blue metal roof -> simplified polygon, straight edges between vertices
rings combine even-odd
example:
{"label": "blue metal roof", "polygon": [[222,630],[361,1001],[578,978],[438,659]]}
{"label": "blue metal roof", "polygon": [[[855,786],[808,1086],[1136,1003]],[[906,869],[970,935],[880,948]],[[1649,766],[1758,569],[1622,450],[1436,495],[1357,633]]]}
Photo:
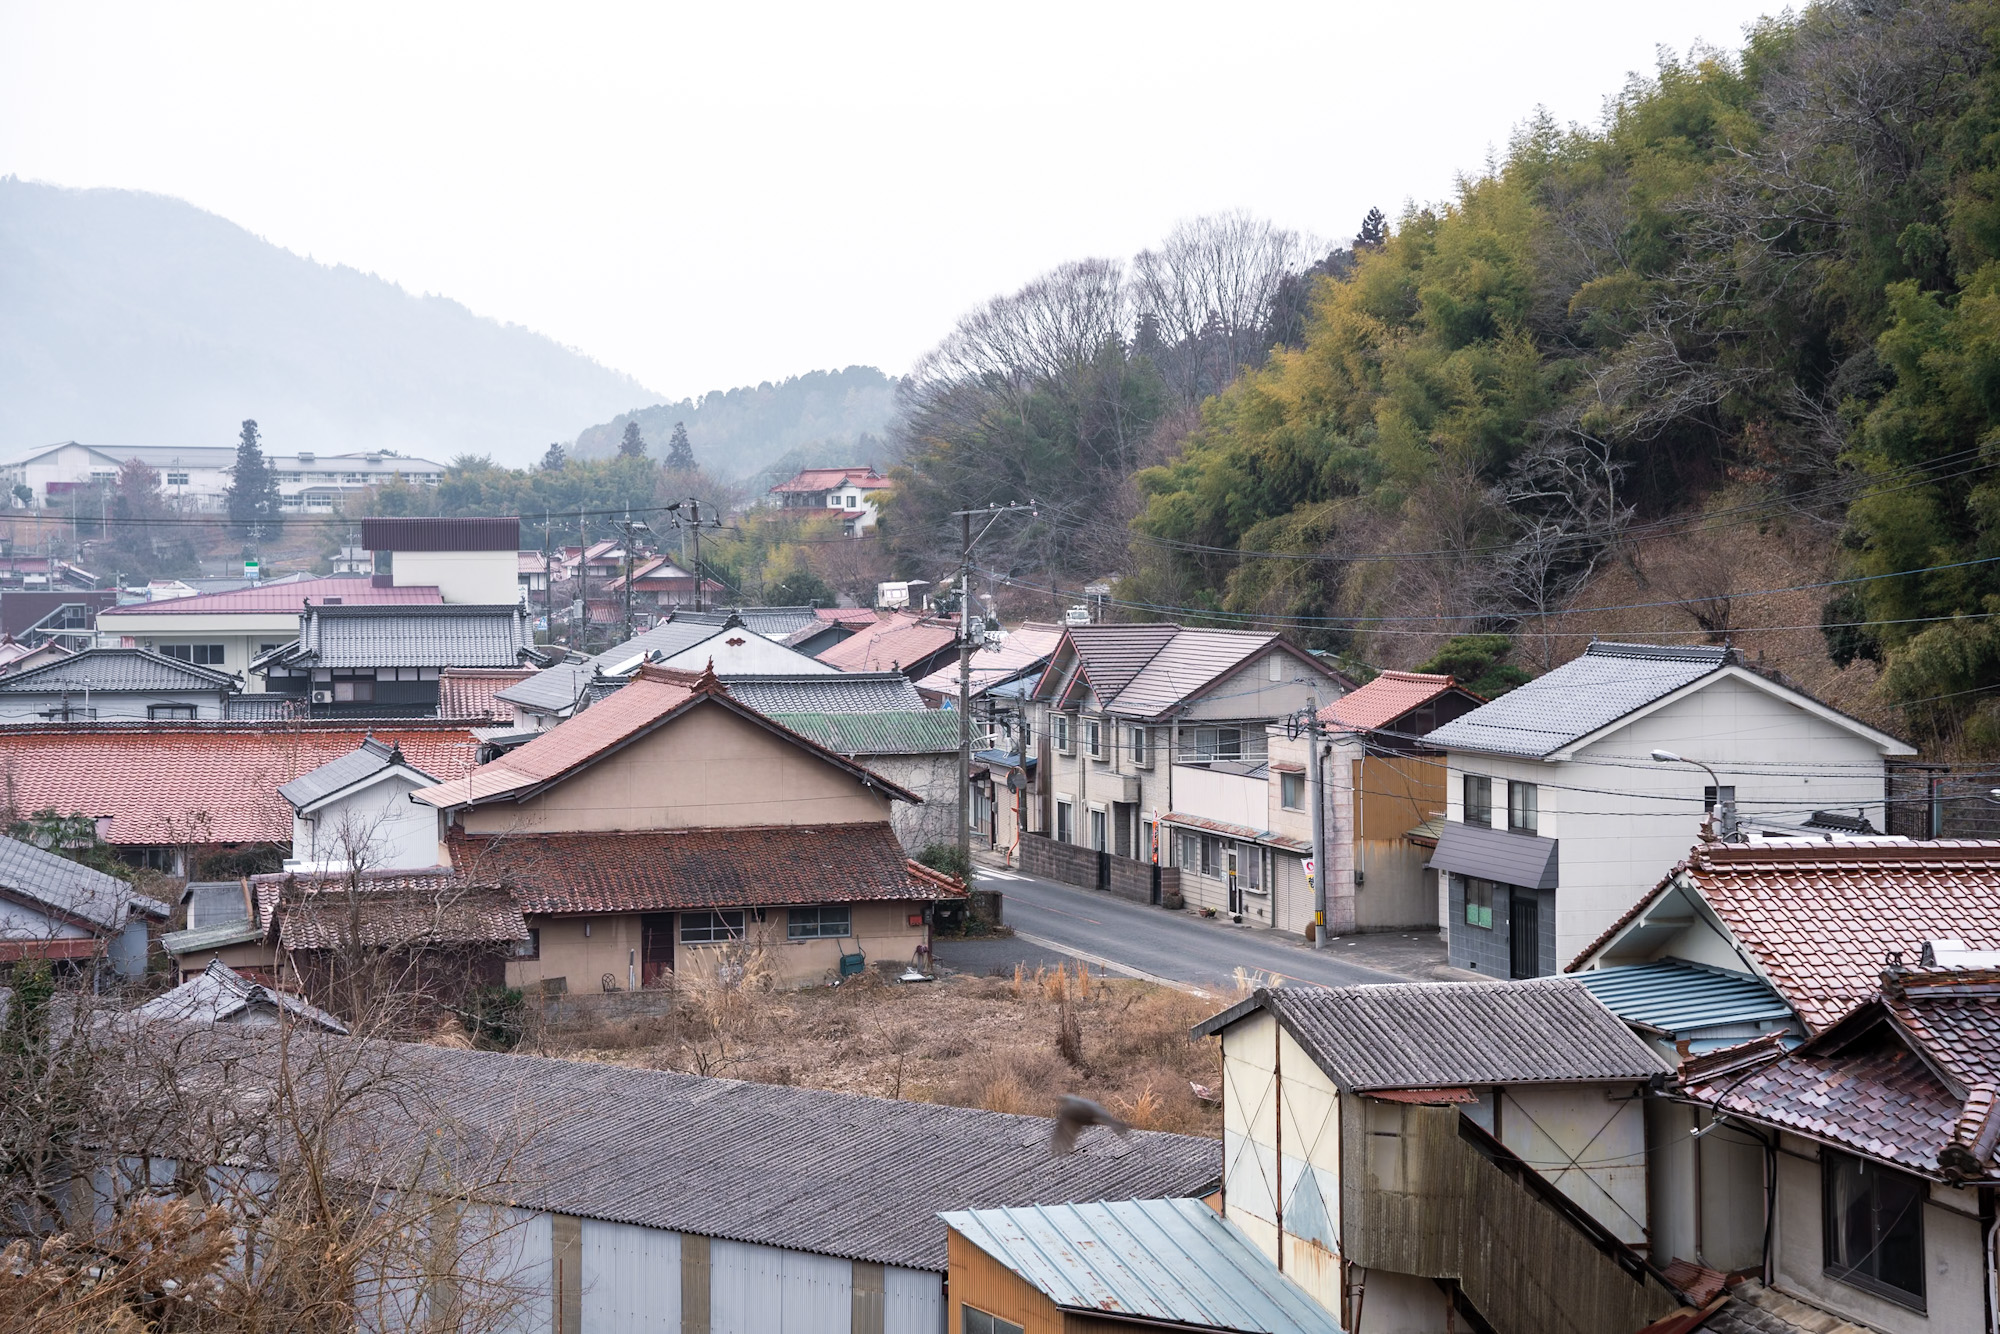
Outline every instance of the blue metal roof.
{"label": "blue metal roof", "polygon": [[1057,1307],[1092,1314],[1123,1315],[1199,1328],[1269,1334],[1341,1334],[1336,1318],[1283,1273],[1234,1226],[1197,1199],[1148,1199],[971,1210],[939,1214],[947,1225],[1048,1297]]}
{"label": "blue metal roof", "polygon": [[1725,1026],[1754,1025],[1759,1032],[1799,1027],[1792,1009],[1767,982],[1750,974],[1729,972],[1677,959],[1662,959],[1647,963],[1580,972],[1572,975],[1619,1018],[1662,1032],[1675,1040]]}

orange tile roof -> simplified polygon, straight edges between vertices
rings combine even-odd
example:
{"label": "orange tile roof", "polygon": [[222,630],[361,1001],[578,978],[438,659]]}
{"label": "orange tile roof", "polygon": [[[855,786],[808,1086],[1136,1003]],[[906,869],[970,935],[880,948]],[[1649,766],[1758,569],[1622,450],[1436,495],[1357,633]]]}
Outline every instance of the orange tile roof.
{"label": "orange tile roof", "polygon": [[290,845],[293,808],[277,792],[278,787],[356,750],[367,735],[400,747],[412,765],[439,778],[458,778],[473,768],[479,743],[463,725],[395,720],[333,722],[117,723],[12,726],[0,729],[0,784],[6,803],[22,813],[48,809],[108,819],[104,837],[117,846],[268,842]]}
{"label": "orange tile roof", "polygon": [[413,798],[443,809],[525,797],[543,787],[585,767],[663,723],[695,700],[710,701],[761,725],[898,798],[919,803],[919,796],[732,699],[711,670],[698,674],[643,664],[630,682],[535,739],[460,777],[413,793]]}
{"label": "orange tile roof", "polygon": [[299,613],[307,601],[316,604],[383,606],[398,605],[437,605],[443,603],[439,587],[418,585],[377,587],[369,575],[333,576],[248,587],[229,591],[107,608],[104,612],[116,616],[251,614]]}
{"label": "orange tile roof", "polygon": [[1451,690],[1456,683],[1451,675],[1427,674],[1392,670],[1383,672],[1371,681],[1337,700],[1320,711],[1319,717],[1322,722],[1350,730],[1382,729],[1409,712]]}
{"label": "orange tile roof", "polygon": [[495,694],[536,674],[534,668],[469,668],[451,667],[441,671],[439,716],[454,719],[512,718],[512,708],[494,700]]}
{"label": "orange tile roof", "polygon": [[928,620],[916,621],[904,619],[864,626],[855,634],[818,655],[818,660],[843,671],[872,671],[899,670],[919,663],[957,642],[956,622]]}
{"label": "orange tile roof", "polygon": [[850,478],[866,489],[885,488],[889,481],[871,467],[858,467],[805,469],[791,479],[772,488],[773,493],[810,493],[832,490],[846,483]]}
{"label": "orange tile roof", "polygon": [[1973,950],[2000,950],[2000,841],[1892,841],[1884,839],[1829,843],[1817,841],[1702,845],[1569,964],[1571,971],[1594,955],[1685,877],[1813,1033],[1822,1031],[1874,996],[1888,951],[1901,951],[1904,960],[1916,961],[1926,940],[1958,936]]}

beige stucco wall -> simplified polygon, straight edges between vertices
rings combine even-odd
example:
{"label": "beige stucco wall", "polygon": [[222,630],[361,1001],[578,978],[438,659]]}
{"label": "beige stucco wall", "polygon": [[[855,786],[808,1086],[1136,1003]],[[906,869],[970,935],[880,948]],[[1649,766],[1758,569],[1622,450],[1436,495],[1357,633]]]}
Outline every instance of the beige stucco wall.
{"label": "beige stucco wall", "polygon": [[498,805],[465,812],[464,825],[469,833],[741,827],[879,822],[891,819],[891,798],[827,761],[718,706],[708,705],[629,745],[527,803]]}
{"label": "beige stucco wall", "polygon": [[[804,984],[837,975],[841,953],[860,948],[870,965],[921,963],[920,947],[927,941],[927,927],[908,923],[911,916],[922,917],[921,901],[851,904],[852,935],[844,939],[787,940],[787,909],[780,907],[766,908],[764,923],[748,922],[746,945],[760,952],[761,962],[779,984]],[[629,989],[637,980],[642,962],[641,916],[637,914],[604,914],[581,917],[528,916],[528,924],[540,932],[540,958],[509,961],[506,969],[509,986],[538,987],[550,979],[563,978],[569,992],[598,992],[607,973],[620,989]],[[720,962],[742,962],[742,948],[680,943],[677,919],[674,958],[676,972],[684,977],[699,972],[711,978]]]}
{"label": "beige stucco wall", "polygon": [[211,962],[220,961],[226,966],[239,971],[254,969],[267,971],[274,970],[278,967],[275,947],[257,942],[230,946],[217,950],[196,951],[176,956],[176,964],[179,970],[179,980],[185,981],[203,972]]}
{"label": "beige stucco wall", "polygon": [[1776,1226],[1774,1232],[1775,1286],[1795,1292],[1824,1307],[1889,1334],[1980,1330],[1984,1321],[1983,1271],[1975,1194],[1932,1184],[1923,1222],[1925,1254],[1926,1312],[1920,1313],[1827,1275],[1824,1271],[1821,1175],[1817,1144],[1788,1135],[1781,1135]]}

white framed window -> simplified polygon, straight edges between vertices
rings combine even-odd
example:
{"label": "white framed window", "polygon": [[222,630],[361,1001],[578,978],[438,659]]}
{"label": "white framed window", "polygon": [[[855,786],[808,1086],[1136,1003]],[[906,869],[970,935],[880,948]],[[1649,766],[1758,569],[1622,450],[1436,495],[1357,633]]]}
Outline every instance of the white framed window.
{"label": "white framed window", "polygon": [[687,944],[723,943],[743,939],[745,913],[741,910],[722,910],[718,911],[690,912],[680,914],[681,941]]}
{"label": "white framed window", "polygon": [[1050,716],[1051,738],[1057,752],[1066,755],[1072,753],[1071,732],[1071,720],[1067,714],[1055,713]]}
{"label": "white framed window", "polygon": [[1538,833],[1538,785],[1526,782],[1509,781],[1507,786],[1508,792],[1508,827],[1510,831],[1531,834]]}
{"label": "white framed window", "polygon": [[1137,767],[1151,767],[1151,759],[1148,730],[1143,727],[1132,727],[1130,731],[1130,750],[1132,762]]}
{"label": "white framed window", "polygon": [[1275,683],[1283,680],[1284,664],[1284,659],[1281,654],[1274,652],[1267,659],[1268,680]]}
{"label": "white framed window", "polygon": [[1220,760],[1237,760],[1243,758],[1242,730],[1237,727],[1200,727],[1195,730],[1195,758],[1199,763]]}
{"label": "white framed window", "polygon": [[788,939],[797,940],[844,937],[851,936],[851,910],[848,904],[793,908],[788,911],[787,933]]}
{"label": "white framed window", "polygon": [[1083,732],[1086,751],[1091,758],[1100,760],[1105,758],[1102,735],[1102,725],[1098,719],[1083,719]]}
{"label": "white framed window", "polygon": [[169,472],[166,476],[166,484],[172,486],[185,486],[189,484],[189,474],[182,472]]}
{"label": "white framed window", "polygon": [[1055,840],[1062,843],[1073,843],[1073,804],[1067,800],[1058,800],[1055,805]]}
{"label": "white framed window", "polygon": [[1306,777],[1303,773],[1283,772],[1280,776],[1280,791],[1281,805],[1284,809],[1301,810],[1305,809],[1305,798]]}
{"label": "white framed window", "polygon": [[1092,849],[1100,852],[1109,850],[1109,827],[1108,814],[1104,809],[1093,806],[1089,811],[1090,845]]}

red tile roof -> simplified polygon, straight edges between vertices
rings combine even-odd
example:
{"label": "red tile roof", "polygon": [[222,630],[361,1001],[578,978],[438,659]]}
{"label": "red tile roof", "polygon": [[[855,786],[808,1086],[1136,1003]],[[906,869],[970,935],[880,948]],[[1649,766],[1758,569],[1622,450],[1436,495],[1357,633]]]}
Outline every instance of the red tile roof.
{"label": "red tile roof", "polygon": [[815,617],[821,621],[861,625],[874,624],[879,618],[872,609],[860,607],[848,608],[814,608]]}
{"label": "red tile roof", "polygon": [[513,717],[511,707],[494,701],[495,693],[524,681],[535,674],[534,668],[467,668],[451,667],[441,671],[439,716],[453,719],[488,719]]}
{"label": "red tile roof", "polygon": [[1914,962],[1926,940],[1958,936],[1973,950],[2000,950],[2000,842],[1858,840],[1844,843],[1796,842],[1702,845],[1570,963],[1572,970],[1600,951],[1663,894],[1684,882],[1700,895],[1813,1033],[1824,1030],[1876,994],[1880,970],[1890,950]]}
{"label": "red tile roof", "polygon": [[629,683],[540,736],[457,779],[416,791],[412,797],[443,809],[525,798],[547,785],[584,768],[668,721],[692,704],[705,703],[726,708],[896,797],[913,803],[922,801],[917,795],[734,700],[711,672],[697,674],[643,664]]}
{"label": "red tile roof", "polygon": [[901,900],[936,900],[962,898],[966,889],[956,881],[908,861],[887,822],[806,827],[797,826],[621,832],[479,835],[454,834],[448,842],[455,867],[479,881],[505,880],[524,913],[551,915]]}
{"label": "red tile roof", "polygon": [[460,777],[471,769],[479,745],[467,727],[447,723],[379,721],[19,725],[0,728],[0,799],[17,811],[55,810],[109,818],[104,837],[115,846],[258,842],[291,843],[293,811],[277,787],[357,749],[367,734],[400,747],[413,766],[444,779]]}
{"label": "red tile roof", "polygon": [[1937,1175],[1937,1151],[1950,1137],[1963,1105],[1912,1050],[1896,1040],[1887,1030],[1880,1029],[1862,1044],[1833,1054],[1807,1047],[1746,1076],[1726,1077],[1714,1085],[1694,1085],[1685,1090],[1698,1100],[1921,1173]]}
{"label": "red tile roof", "polygon": [[443,600],[436,586],[375,587],[371,575],[329,577],[259,586],[229,591],[105,609],[100,613],[121,616],[249,614],[298,613],[308,600],[319,606],[332,600],[338,605],[354,606],[407,605],[439,605]]}
{"label": "red tile roof", "polygon": [[791,479],[772,488],[773,493],[812,493],[829,491],[843,485],[851,478],[858,485],[870,489],[888,486],[888,480],[872,468],[860,467],[804,469]]}
{"label": "red tile roof", "polygon": [[888,671],[912,667],[954,644],[957,637],[956,623],[948,621],[899,619],[861,626],[857,633],[819,654],[817,660],[844,671]]}
{"label": "red tile roof", "polygon": [[1426,674],[1391,670],[1383,672],[1371,681],[1337,700],[1320,711],[1319,717],[1322,722],[1350,730],[1366,730],[1384,728],[1411,711],[1452,690],[1456,683],[1451,675]]}

